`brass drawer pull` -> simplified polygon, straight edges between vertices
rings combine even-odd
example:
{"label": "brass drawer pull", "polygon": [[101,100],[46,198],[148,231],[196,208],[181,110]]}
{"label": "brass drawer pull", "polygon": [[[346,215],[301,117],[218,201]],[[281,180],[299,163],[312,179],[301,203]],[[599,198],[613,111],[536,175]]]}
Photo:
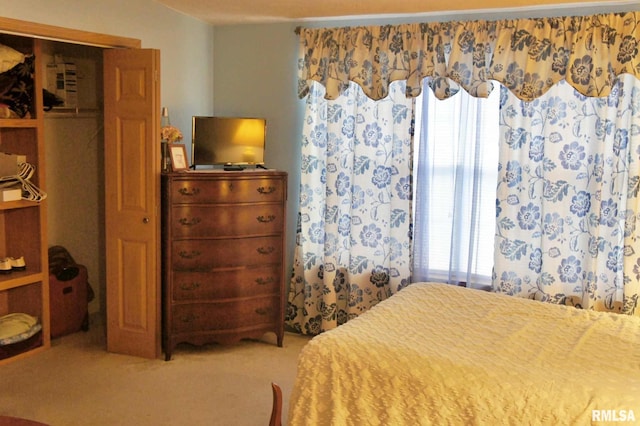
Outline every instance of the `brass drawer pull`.
{"label": "brass drawer pull", "polygon": [[198,224],[202,221],[201,220],[200,218],[194,218],[190,220],[187,218],[181,218],[180,217],[179,222],[182,226],[193,226]]}
{"label": "brass drawer pull", "polygon": [[179,193],[184,196],[194,196],[198,194],[199,194],[200,191],[199,188],[187,188],[183,187],[178,190]]}
{"label": "brass drawer pull", "polygon": [[189,323],[195,321],[199,319],[199,316],[196,315],[191,313],[192,314],[188,314],[180,316],[180,320],[185,323]]}
{"label": "brass drawer pull", "polygon": [[200,287],[200,283],[196,282],[191,282],[193,283],[181,283],[180,286],[181,289],[187,291],[192,291],[197,289]]}
{"label": "brass drawer pull", "polygon": [[270,247],[261,247],[256,249],[259,254],[267,255],[273,253],[275,250],[276,249],[272,246],[268,246]]}
{"label": "brass drawer pull", "polygon": [[261,215],[256,218],[259,222],[263,223],[267,223],[272,222],[276,219],[275,215],[271,215],[265,216]]}
{"label": "brass drawer pull", "polygon": [[269,277],[265,279],[261,278],[256,279],[255,282],[259,285],[265,285],[273,283],[276,280],[272,277]]}
{"label": "brass drawer pull", "polygon": [[180,251],[179,254],[179,256],[183,258],[190,259],[197,257],[201,255],[201,252],[200,252],[196,250],[192,250],[191,252],[184,251]]}
{"label": "brass drawer pull", "polygon": [[265,307],[267,308],[258,308],[254,311],[259,315],[270,315],[273,311],[274,310],[270,307]]}
{"label": "brass drawer pull", "polygon": [[195,266],[197,267],[185,268],[181,268],[180,271],[187,272],[203,272],[208,273],[206,272],[211,272],[211,268],[207,267],[199,266]]}
{"label": "brass drawer pull", "polygon": [[257,188],[257,190],[260,194],[267,195],[268,195],[276,191],[276,187],[270,186],[268,187],[261,187]]}

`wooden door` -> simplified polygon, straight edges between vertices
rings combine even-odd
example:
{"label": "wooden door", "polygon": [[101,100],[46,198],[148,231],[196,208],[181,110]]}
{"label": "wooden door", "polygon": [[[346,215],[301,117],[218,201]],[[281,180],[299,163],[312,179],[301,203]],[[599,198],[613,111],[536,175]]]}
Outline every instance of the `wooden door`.
{"label": "wooden door", "polygon": [[147,49],[106,49],[104,55],[105,207],[107,338],[107,351],[156,359],[161,354],[160,227],[160,100],[159,77],[160,51]]}

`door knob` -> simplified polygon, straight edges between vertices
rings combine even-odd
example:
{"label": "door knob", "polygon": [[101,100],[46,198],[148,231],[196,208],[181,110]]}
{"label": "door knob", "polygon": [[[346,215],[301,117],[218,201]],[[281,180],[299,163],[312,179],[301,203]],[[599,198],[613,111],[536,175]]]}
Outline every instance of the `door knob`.
{"label": "door knob", "polygon": [[150,221],[151,220],[147,217],[144,217],[142,221],[143,221],[144,224],[148,224]]}

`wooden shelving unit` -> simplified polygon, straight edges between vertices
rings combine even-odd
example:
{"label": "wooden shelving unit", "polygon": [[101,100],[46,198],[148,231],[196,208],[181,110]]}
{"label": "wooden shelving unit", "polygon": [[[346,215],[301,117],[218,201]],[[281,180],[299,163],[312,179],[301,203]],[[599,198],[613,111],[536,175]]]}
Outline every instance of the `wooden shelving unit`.
{"label": "wooden shelving unit", "polygon": [[[0,202],[0,258],[24,256],[27,267],[26,271],[16,271],[0,275],[0,316],[12,313],[24,313],[37,317],[42,326],[42,331],[26,341],[0,347],[0,365],[46,349],[50,346],[48,270],[46,219],[46,200],[41,202],[22,201]],[[35,167],[35,173],[31,180],[35,185],[44,190],[45,165],[44,160],[44,130],[42,90],[43,84],[40,40],[34,38],[0,33],[0,43],[21,52],[35,57],[34,71],[33,100],[29,113],[30,117],[21,119],[0,119],[0,152],[26,155],[26,161]]]}

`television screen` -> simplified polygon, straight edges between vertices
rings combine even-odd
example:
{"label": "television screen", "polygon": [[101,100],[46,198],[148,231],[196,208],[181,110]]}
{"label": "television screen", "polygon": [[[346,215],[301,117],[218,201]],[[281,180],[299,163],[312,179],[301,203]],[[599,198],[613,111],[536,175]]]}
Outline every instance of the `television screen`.
{"label": "television screen", "polygon": [[192,122],[192,166],[205,165],[236,164],[243,165],[264,165],[264,153],[266,133],[266,120],[259,118],[216,117],[194,116]]}

